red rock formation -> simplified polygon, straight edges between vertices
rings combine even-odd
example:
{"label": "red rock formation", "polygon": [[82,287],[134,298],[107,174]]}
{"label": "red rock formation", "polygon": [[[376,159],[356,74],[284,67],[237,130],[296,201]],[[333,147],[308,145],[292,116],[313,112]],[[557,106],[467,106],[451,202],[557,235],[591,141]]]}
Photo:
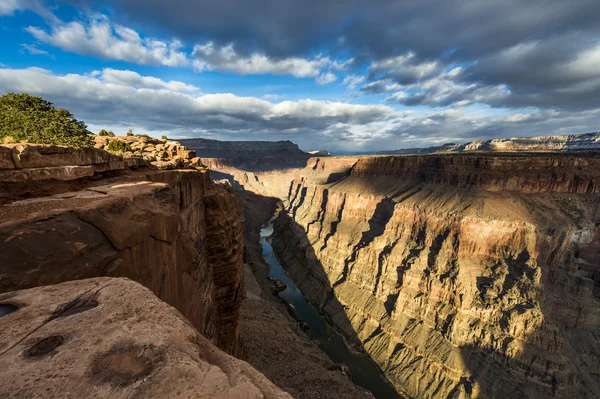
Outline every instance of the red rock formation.
{"label": "red rock formation", "polygon": [[0,313],[0,355],[1,371],[0,398],[175,398],[291,398],[249,365],[222,352],[196,331],[179,312],[161,301],[147,289],[132,281],[120,278],[95,278],[0,294],[0,309],[14,303],[17,307],[9,314]]}
{"label": "red rock formation", "polygon": [[600,176],[600,159],[594,156],[527,156],[448,156],[363,157],[340,179],[310,178],[316,171],[310,167],[301,172],[289,192],[289,216],[282,215],[277,223],[273,246],[284,266],[308,299],[324,311],[347,337],[366,349],[400,390],[414,397],[513,397],[597,397],[599,393],[600,348],[597,332],[600,325],[600,268],[596,259],[600,249],[600,200],[597,187]]}
{"label": "red rock formation", "polygon": [[[117,156],[122,169],[115,168],[112,176],[95,173],[93,177],[73,180],[59,184],[54,180],[13,183],[10,178],[1,183],[3,193],[11,193],[0,208],[0,292],[4,292],[78,279],[102,276],[123,276],[138,281],[153,291],[157,296],[183,313],[201,333],[228,352],[239,356],[243,354],[238,332],[239,306],[244,295],[242,261],[242,224],[235,196],[211,183],[205,170],[184,170],[154,171],[144,168],[137,170],[123,169],[123,160]],[[65,149],[66,159],[61,158],[61,152],[53,151],[48,162],[48,155],[41,155],[32,166],[21,156],[21,167],[29,166],[48,170],[47,163],[66,169],[71,168],[68,164],[101,165],[102,157],[114,158],[100,149],[80,150]],[[21,151],[44,154],[46,146],[37,146]],[[60,179],[63,174],[56,175],[53,169],[49,176]]]}

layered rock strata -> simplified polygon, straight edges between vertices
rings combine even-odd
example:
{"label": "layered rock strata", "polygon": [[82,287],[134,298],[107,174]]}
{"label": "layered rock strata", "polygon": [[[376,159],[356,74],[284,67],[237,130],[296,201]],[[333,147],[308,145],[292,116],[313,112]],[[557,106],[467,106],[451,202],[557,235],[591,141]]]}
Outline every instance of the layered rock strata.
{"label": "layered rock strata", "polygon": [[[173,170],[128,169],[121,157],[114,157],[98,149],[75,150],[65,149],[64,153],[55,153],[49,158],[44,155],[35,164],[35,168],[70,168],[72,163],[90,165],[97,171],[92,176],[59,181],[54,173],[53,180],[38,180],[33,175],[27,182],[0,181],[3,194],[0,217],[0,292],[4,292],[79,279],[103,276],[128,277],[146,286],[161,299],[178,309],[204,335],[228,353],[243,357],[243,349],[239,337],[239,310],[244,294],[242,260],[243,226],[235,196],[210,182],[205,169]],[[107,163],[114,166],[108,174],[97,172],[107,168]],[[21,155],[21,170],[25,170]]]}
{"label": "layered rock strata", "polygon": [[245,283],[248,293],[242,304],[241,310],[240,329],[247,355],[247,361],[274,383],[298,399],[325,398],[367,399],[372,397],[371,393],[354,385],[347,375],[343,373],[343,365],[335,364],[321,351],[316,343],[311,341],[295,320],[289,314],[287,308],[272,290],[268,282],[269,266],[263,258],[260,242],[260,228],[272,218],[278,205],[278,199],[256,195],[248,191],[235,191],[240,200],[241,210],[244,217],[244,253]]}
{"label": "layered rock strata", "polygon": [[0,361],[2,365],[0,391],[1,398],[115,398],[291,398],[245,362],[232,357],[217,348],[196,330],[177,310],[161,301],[146,288],[130,280],[121,278],[95,278],[0,294],[0,309],[12,309],[0,314]]}
{"label": "layered rock strata", "polygon": [[600,150],[600,132],[592,133],[568,135],[558,135],[527,137],[503,138],[473,141],[465,144],[459,144],[449,143],[438,146],[423,148],[414,148],[385,151],[379,152],[382,154],[425,154],[449,152],[532,152],[561,152],[584,151],[596,151]]}
{"label": "layered rock strata", "polygon": [[399,390],[412,397],[453,398],[599,397],[600,393],[600,267],[597,262],[600,249],[600,200],[597,187],[600,180],[600,159],[596,156],[456,156],[367,157],[358,159],[355,165],[333,176],[312,178],[318,169],[306,168],[296,179],[288,193],[288,214],[282,214],[276,224],[273,245],[281,262],[308,299],[320,308],[346,336],[372,356]]}

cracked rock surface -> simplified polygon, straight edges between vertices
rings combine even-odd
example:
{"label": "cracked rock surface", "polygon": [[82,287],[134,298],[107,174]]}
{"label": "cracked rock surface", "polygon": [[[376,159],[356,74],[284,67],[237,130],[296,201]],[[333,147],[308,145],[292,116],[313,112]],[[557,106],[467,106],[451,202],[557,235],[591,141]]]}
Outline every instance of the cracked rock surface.
{"label": "cracked rock surface", "polygon": [[198,332],[177,310],[158,299],[150,290],[130,280],[122,278],[94,278],[0,294],[0,303],[16,306],[17,310],[0,317],[0,362],[2,366],[0,397],[5,398],[286,398],[291,398],[245,362],[234,358],[217,348]]}

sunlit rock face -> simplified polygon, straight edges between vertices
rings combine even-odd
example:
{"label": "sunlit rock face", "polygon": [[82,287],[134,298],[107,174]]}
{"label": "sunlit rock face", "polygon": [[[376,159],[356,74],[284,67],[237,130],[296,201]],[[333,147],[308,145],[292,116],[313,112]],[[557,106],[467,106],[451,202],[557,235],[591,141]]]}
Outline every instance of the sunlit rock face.
{"label": "sunlit rock face", "polygon": [[596,151],[600,150],[600,132],[583,134],[546,136],[526,137],[504,138],[474,141],[463,144],[459,144],[449,143],[438,146],[422,148],[412,148],[382,151],[381,154],[424,154],[454,152],[500,152],[504,153],[523,152],[569,152]]}
{"label": "sunlit rock face", "polygon": [[0,360],[3,366],[1,371],[0,398],[162,398],[167,399],[176,397],[195,398],[291,398],[248,364],[223,352],[202,335],[175,309],[159,299],[148,289],[128,279],[103,277],[69,282],[0,294],[0,304],[16,304],[16,310],[6,315],[0,314]]}
{"label": "sunlit rock face", "polygon": [[363,157],[333,173],[326,166],[334,157],[300,171],[288,192],[289,210],[277,220],[273,245],[283,264],[308,299],[321,308],[347,337],[366,349],[398,388],[412,397],[490,397],[494,398],[557,397],[599,397],[600,267],[597,260],[600,253],[600,198],[598,194],[600,158],[593,156],[549,155],[529,156],[436,155],[401,157]]}

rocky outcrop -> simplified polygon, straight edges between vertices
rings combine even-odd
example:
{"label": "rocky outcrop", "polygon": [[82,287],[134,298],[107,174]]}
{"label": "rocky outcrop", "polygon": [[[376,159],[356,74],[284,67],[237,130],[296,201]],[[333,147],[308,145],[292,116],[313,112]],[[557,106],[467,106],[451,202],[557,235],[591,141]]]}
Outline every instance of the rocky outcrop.
{"label": "rocky outcrop", "polygon": [[0,294],[0,310],[11,308],[11,312],[0,312],[0,361],[3,367],[1,371],[0,398],[175,398],[291,398],[249,365],[222,352],[196,331],[179,312],[161,301],[147,289],[129,280],[120,278],[95,278]]}
{"label": "rocky outcrop", "polygon": [[145,135],[129,136],[104,136],[96,135],[94,138],[94,146],[99,149],[108,150],[111,142],[116,140],[128,144],[132,150],[121,153],[126,162],[136,163],[136,159],[150,163],[158,169],[178,169],[187,166],[201,166],[200,158],[196,157],[195,151],[189,149],[176,141],[165,139],[156,139]]}
{"label": "rocky outcrop", "polygon": [[91,148],[76,149],[69,147],[50,145],[11,144],[13,145],[0,145],[0,182],[14,182],[47,180],[51,179],[58,180],[72,180],[92,176],[96,173],[124,169],[125,165],[123,158],[98,149]]}
{"label": "rocky outcrop", "polygon": [[[31,180],[27,182],[0,181],[3,193],[0,217],[0,293],[72,280],[102,276],[128,277],[143,284],[161,299],[178,309],[201,333],[229,353],[243,357],[243,349],[239,337],[239,310],[244,294],[242,262],[242,224],[235,196],[210,182],[206,169],[172,170],[128,169],[119,156],[119,166],[108,173],[97,172],[106,169],[107,163],[100,163],[103,156],[111,162],[114,157],[98,149],[85,150],[76,156],[68,148],[63,154],[44,155],[34,167],[68,167],[74,156],[78,163],[100,167],[92,176],[62,182]],[[21,168],[25,164],[21,155]],[[52,162],[46,162],[46,155]]]}
{"label": "rocky outcrop", "polygon": [[289,208],[277,221],[273,245],[283,266],[309,300],[327,314],[350,341],[364,348],[374,358],[397,388],[411,397],[456,398],[598,397],[600,369],[600,267],[597,260],[600,249],[600,199],[597,188],[600,177],[599,158],[594,156],[446,156],[366,157],[335,173],[317,174],[319,163],[300,172],[288,192]]}
{"label": "rocky outcrop", "polygon": [[449,152],[481,151],[492,152],[560,152],[583,151],[596,151],[600,150],[600,132],[583,134],[543,136],[529,137],[505,138],[486,140],[473,141],[465,144],[458,144],[450,143],[438,146],[423,148],[413,148],[388,151],[381,151],[380,154],[425,154]]}

